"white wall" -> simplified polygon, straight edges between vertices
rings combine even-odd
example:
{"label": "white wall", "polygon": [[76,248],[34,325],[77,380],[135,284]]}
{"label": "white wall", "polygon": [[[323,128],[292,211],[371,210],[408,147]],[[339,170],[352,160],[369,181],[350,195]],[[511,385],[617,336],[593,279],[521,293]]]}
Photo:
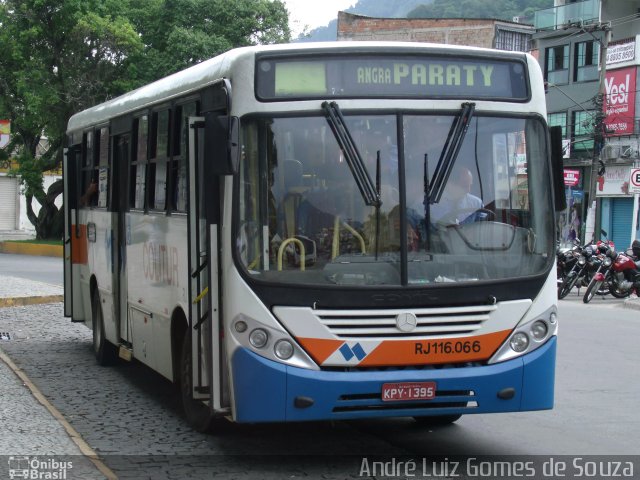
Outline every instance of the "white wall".
{"label": "white wall", "polygon": [[[27,216],[26,199],[24,195],[20,191],[19,200],[19,211],[20,215],[19,224],[19,229],[28,233],[35,233],[35,227],[32,225]],[[44,190],[46,192],[51,184],[63,177],[59,176],[51,176],[45,175],[44,180]],[[33,212],[37,215],[40,209],[40,204],[33,198],[32,203]],[[56,199],[55,204],[59,209],[62,205],[62,194]]]}

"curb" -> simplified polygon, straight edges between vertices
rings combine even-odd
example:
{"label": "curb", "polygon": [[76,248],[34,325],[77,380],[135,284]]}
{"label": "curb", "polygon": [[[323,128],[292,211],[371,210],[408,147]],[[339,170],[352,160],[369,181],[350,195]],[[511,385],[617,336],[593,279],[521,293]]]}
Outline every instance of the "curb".
{"label": "curb", "polygon": [[2,241],[0,244],[0,253],[40,256],[63,257],[63,245],[56,245],[34,244],[10,241]]}
{"label": "curb", "polygon": [[57,303],[64,301],[64,295],[48,295],[46,296],[15,297],[5,298],[0,298],[0,308],[8,307],[25,306],[38,304]]}
{"label": "curb", "polygon": [[1,349],[0,351],[0,361],[4,362],[31,392],[36,399],[53,417],[65,430],[70,439],[78,448],[83,456],[87,458],[96,468],[100,472],[109,480],[117,480],[118,478],[114,472],[102,461],[98,455],[66,419],[58,409],[52,404],[47,399],[37,387],[29,378],[24,371],[19,368]]}
{"label": "curb", "polygon": [[625,299],[623,304],[623,308],[636,310],[640,310],[640,299]]}

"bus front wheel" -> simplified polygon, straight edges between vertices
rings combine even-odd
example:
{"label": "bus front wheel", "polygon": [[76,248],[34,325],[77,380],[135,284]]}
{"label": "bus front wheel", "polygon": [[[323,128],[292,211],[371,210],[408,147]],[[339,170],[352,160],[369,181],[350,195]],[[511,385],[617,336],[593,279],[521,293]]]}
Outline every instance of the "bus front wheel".
{"label": "bus front wheel", "polygon": [[96,288],[92,296],[92,319],[93,341],[93,346],[94,354],[98,364],[102,366],[113,365],[118,359],[117,348],[106,339],[104,325],[104,318],[98,289]]}
{"label": "bus front wheel", "polygon": [[201,401],[193,400],[192,375],[192,346],[190,333],[186,332],[183,338],[180,359],[180,388],[183,410],[188,423],[195,430],[201,432],[205,432],[209,430],[212,424],[212,416],[209,407]]}

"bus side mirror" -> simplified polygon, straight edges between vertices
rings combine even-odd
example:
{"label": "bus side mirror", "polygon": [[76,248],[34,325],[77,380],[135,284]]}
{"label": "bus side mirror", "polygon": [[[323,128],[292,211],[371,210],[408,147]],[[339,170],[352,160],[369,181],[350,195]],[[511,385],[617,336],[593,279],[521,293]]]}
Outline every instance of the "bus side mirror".
{"label": "bus side mirror", "polygon": [[239,121],[238,117],[221,115],[215,112],[207,112],[205,115],[205,124],[204,147],[205,158],[209,159],[211,168],[210,173],[218,175],[233,175],[238,171],[239,157]]}
{"label": "bus side mirror", "polygon": [[550,133],[552,170],[554,191],[555,207],[555,211],[561,211],[566,209],[567,205],[565,193],[564,178],[563,152],[562,141],[562,128],[558,126],[554,126],[549,128]]}

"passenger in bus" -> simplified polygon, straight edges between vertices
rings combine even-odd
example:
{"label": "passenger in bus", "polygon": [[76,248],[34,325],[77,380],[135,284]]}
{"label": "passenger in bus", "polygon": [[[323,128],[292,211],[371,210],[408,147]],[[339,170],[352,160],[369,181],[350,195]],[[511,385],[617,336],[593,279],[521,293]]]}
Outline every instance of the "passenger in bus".
{"label": "passenger in bus", "polygon": [[97,202],[98,194],[99,190],[98,185],[96,181],[92,179],[85,192],[80,198],[80,206],[88,206],[95,205]]}

